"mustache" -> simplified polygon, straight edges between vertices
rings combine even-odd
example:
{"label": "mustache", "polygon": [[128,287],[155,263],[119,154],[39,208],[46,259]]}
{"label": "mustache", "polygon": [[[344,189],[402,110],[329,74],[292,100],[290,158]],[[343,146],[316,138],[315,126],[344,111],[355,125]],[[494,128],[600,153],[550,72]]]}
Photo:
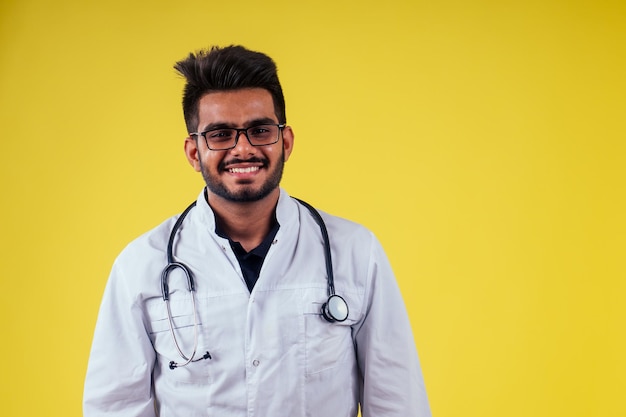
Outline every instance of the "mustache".
{"label": "mustache", "polygon": [[253,157],[248,159],[241,159],[237,158],[226,161],[220,162],[218,166],[219,170],[226,170],[231,165],[243,163],[260,163],[264,167],[268,166],[269,162],[266,158]]}

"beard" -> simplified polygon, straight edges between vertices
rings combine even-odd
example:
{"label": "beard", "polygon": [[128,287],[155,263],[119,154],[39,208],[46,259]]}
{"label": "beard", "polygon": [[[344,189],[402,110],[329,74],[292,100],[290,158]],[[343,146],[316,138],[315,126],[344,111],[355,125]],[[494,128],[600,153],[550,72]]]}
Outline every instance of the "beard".
{"label": "beard", "polygon": [[[200,159],[201,172],[208,189],[213,193],[222,198],[228,201],[241,203],[258,201],[266,197],[278,187],[282,178],[284,167],[284,149],[279,158],[275,167],[270,171],[267,180],[258,188],[254,188],[250,185],[240,184],[241,186],[234,190],[229,189],[221,180],[218,175],[212,175]],[[269,161],[264,158],[254,158],[245,162],[260,162],[263,164],[261,169],[268,169]],[[225,166],[223,161],[218,166],[218,172],[224,172]]]}

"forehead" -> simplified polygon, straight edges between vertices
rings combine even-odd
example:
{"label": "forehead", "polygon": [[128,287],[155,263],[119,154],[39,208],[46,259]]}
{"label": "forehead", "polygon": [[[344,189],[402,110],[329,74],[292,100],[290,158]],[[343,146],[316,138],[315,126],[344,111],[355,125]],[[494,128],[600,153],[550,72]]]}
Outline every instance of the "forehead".
{"label": "forehead", "polygon": [[236,125],[243,125],[248,121],[266,118],[276,119],[274,108],[273,98],[267,90],[260,88],[250,88],[237,90],[209,92],[200,99],[198,105],[198,112],[199,128],[201,129],[208,124],[215,123],[224,123]]}

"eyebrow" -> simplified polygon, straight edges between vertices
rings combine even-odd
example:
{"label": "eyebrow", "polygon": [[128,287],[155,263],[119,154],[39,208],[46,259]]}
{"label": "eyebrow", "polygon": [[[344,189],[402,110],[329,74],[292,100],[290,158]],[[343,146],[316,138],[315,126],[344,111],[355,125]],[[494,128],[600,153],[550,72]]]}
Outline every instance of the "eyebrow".
{"label": "eyebrow", "polygon": [[[233,124],[225,122],[216,122],[212,123],[208,123],[201,131],[204,132],[212,130],[221,129],[226,129],[239,128]],[[244,124],[244,128],[247,128],[264,124],[275,124],[277,123],[274,119],[267,117],[255,119],[248,121]]]}

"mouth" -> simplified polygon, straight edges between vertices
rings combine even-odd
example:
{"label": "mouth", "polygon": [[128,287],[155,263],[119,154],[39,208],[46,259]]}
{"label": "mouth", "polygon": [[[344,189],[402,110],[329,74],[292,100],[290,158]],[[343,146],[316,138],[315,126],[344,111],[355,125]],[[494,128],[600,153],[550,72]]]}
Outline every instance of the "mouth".
{"label": "mouth", "polygon": [[234,174],[246,174],[255,172],[260,170],[261,166],[249,166],[247,167],[235,167],[227,168],[227,172]]}
{"label": "mouth", "polygon": [[268,161],[260,158],[253,158],[248,160],[241,160],[237,159],[229,161],[223,164],[221,168],[222,172],[229,173],[227,174],[233,175],[241,179],[250,178],[255,175],[260,171],[268,166]]}

